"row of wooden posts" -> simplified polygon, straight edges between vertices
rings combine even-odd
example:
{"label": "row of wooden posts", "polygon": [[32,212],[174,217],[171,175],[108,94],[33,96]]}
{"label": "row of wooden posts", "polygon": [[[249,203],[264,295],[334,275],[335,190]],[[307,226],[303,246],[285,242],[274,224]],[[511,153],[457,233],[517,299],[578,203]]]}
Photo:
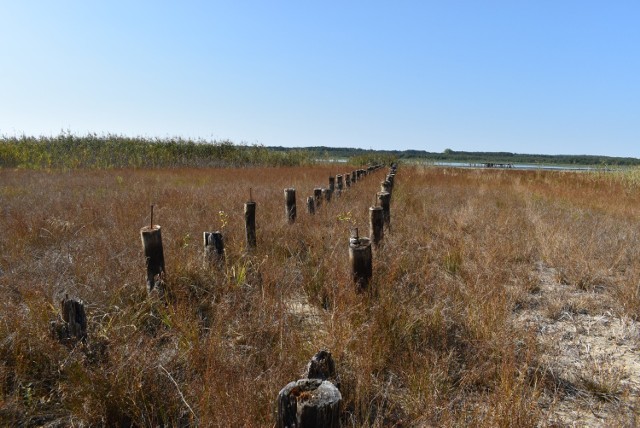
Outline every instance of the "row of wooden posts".
{"label": "row of wooden posts", "polygon": [[[147,290],[151,292],[157,289],[164,279],[165,267],[160,226],[153,224],[153,206],[151,206],[151,225],[141,228],[141,237],[146,263],[147,273],[146,278]],[[348,174],[329,177],[329,188],[315,188],[313,196],[307,197],[307,209],[309,214],[314,214],[321,205],[323,200],[327,203],[331,201],[333,194],[339,195],[344,190],[361,180],[366,176],[382,167],[382,165],[375,165],[367,168],[355,170]],[[219,262],[224,260],[224,238],[220,231],[203,233],[205,261],[209,263],[215,261]],[[245,229],[247,249],[250,251],[256,248],[257,244],[256,235],[256,203],[251,196],[249,201],[244,204]],[[289,223],[295,222],[297,216],[296,197],[296,190],[292,188],[284,188],[285,216]],[[388,198],[382,202],[382,208],[386,207],[387,217],[388,219]]]}
{"label": "row of wooden posts", "polygon": [[[161,227],[153,223],[153,204],[151,208],[150,224],[141,229],[141,237],[146,263],[146,277],[147,291],[152,292],[159,289],[164,279],[165,273],[165,262],[162,242]],[[87,320],[82,300],[66,297],[60,302],[61,320],[53,321],[51,327],[53,334],[60,340],[74,342],[80,340],[84,341],[87,336]],[[310,214],[314,214],[323,201],[330,202],[334,192],[338,194],[355,183],[361,180],[369,174],[382,167],[380,164],[366,168],[355,170],[350,173],[329,178],[329,186],[325,188],[315,188],[313,196],[307,198],[307,209]],[[207,262],[224,260],[224,241],[221,231],[204,232],[204,257]],[[256,233],[256,203],[252,198],[250,192],[250,200],[244,204],[244,212],[247,249],[256,249],[257,244]],[[291,222],[295,221],[296,215],[295,189],[285,189],[285,204],[287,219]],[[382,230],[380,226],[380,233],[376,232],[374,242],[378,242],[382,237]]]}
{"label": "row of wooden posts", "polygon": [[[278,393],[276,423],[279,428],[294,427],[298,428],[339,427],[342,399],[333,359],[328,351],[322,350],[315,355],[308,365],[306,377],[288,384]],[[359,291],[367,290],[373,271],[373,260],[372,245],[377,248],[383,240],[385,227],[389,232],[391,225],[390,204],[397,167],[394,163],[381,186],[380,191],[376,193],[376,205],[369,208],[369,237],[360,237],[357,228],[353,229],[349,241],[349,255],[352,277]],[[161,233],[161,226],[153,224],[153,209],[152,205],[150,225],[141,229],[141,236],[146,262],[146,279],[148,292],[161,289],[165,273],[165,267]],[[82,301],[65,297],[61,302],[62,319],[51,323],[52,330],[57,338],[66,343],[85,341],[87,337],[87,319]],[[335,191],[339,192],[382,166],[376,166],[348,174],[329,178],[329,188],[315,188],[314,195],[307,198],[307,212],[313,215],[323,199],[328,202]],[[204,253],[207,261],[224,259],[224,241],[221,232],[204,232]],[[256,247],[255,216],[256,202],[250,199],[244,206],[247,248],[252,249]],[[296,216],[295,189],[285,189],[285,205],[287,220],[294,223]]]}
{"label": "row of wooden posts", "polygon": [[[335,363],[329,351],[321,350],[312,358],[307,367],[307,372],[304,378],[289,383],[278,393],[277,404],[276,427],[281,428],[340,428],[340,420],[342,400],[339,378],[336,372]],[[373,272],[372,245],[377,246],[382,242],[385,227],[390,230],[390,203],[397,166],[393,164],[385,180],[381,184],[381,191],[376,193],[378,204],[370,209],[370,237],[359,237],[357,228],[352,230],[349,245],[349,255],[353,279],[360,291],[367,288]]]}

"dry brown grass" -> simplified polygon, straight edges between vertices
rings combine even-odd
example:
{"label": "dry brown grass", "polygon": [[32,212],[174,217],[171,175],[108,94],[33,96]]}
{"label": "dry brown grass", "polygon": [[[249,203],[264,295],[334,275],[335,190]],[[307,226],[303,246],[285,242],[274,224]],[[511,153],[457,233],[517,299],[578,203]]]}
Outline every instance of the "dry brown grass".
{"label": "dry brown grass", "polygon": [[[571,288],[610,296],[618,313],[635,320],[640,314],[640,272],[638,212],[640,201],[625,182],[591,174],[400,167],[392,200],[392,229],[374,255],[374,277],[370,294],[357,294],[349,279],[347,261],[348,229],[355,225],[367,231],[367,215],[383,172],[363,181],[310,217],[303,211],[303,199],[341,170],[336,167],[45,172],[0,170],[0,288],[3,298],[0,314],[0,421],[5,425],[69,425],[272,426],[275,397],[281,387],[300,376],[306,362],[320,348],[330,349],[336,360],[344,401],[344,426],[536,426],[544,419],[539,397],[550,387],[539,365],[541,351],[533,330],[514,321],[514,314],[538,288],[535,268],[540,261],[553,268]],[[161,303],[146,297],[139,229],[149,221],[148,204],[156,203],[155,220],[163,229],[169,300]],[[86,345],[68,348],[49,337],[49,321],[57,315],[57,301],[66,292],[87,302],[90,339]],[[228,219],[223,230],[227,252],[226,264],[220,269],[202,268],[201,232],[221,229],[223,216]],[[245,255],[243,209],[250,187],[257,202],[258,250]],[[298,189],[298,222],[287,225],[282,191],[286,186]]]}

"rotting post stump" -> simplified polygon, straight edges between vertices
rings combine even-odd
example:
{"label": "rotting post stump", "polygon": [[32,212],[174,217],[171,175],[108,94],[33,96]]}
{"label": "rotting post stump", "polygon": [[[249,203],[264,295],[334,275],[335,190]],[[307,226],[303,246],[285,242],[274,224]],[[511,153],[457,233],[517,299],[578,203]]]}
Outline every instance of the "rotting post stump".
{"label": "rotting post stump", "polygon": [[284,188],[285,208],[285,212],[288,223],[294,223],[296,219],[296,192],[294,188]]}
{"label": "rotting post stump", "polygon": [[384,212],[382,206],[375,206],[369,208],[370,219],[370,236],[372,243],[376,246],[380,244],[383,239],[384,235]]}
{"label": "rotting post stump", "polygon": [[276,427],[281,428],[338,428],[340,424],[340,414],[342,398],[341,393],[335,385],[327,380],[315,379],[301,379],[286,385],[278,394],[278,410]]}
{"label": "rotting post stump", "polygon": [[247,249],[251,250],[252,249],[256,248],[257,243],[256,240],[256,203],[252,201],[244,203],[245,228]]}
{"label": "rotting post stump", "polygon": [[224,242],[222,234],[219,230],[215,232],[203,232],[204,249],[205,259],[205,263],[217,262],[219,263],[224,261]]}
{"label": "rotting post stump", "polygon": [[161,227],[157,225],[142,227],[140,234],[143,246],[146,263],[146,275],[147,291],[150,292],[159,287],[165,275],[165,264],[161,232]]}
{"label": "rotting post stump", "polygon": [[357,228],[352,233],[349,243],[349,256],[352,278],[357,287],[358,291],[363,291],[367,289],[372,275],[372,257],[371,242],[369,238],[365,237],[360,237],[359,238]]}

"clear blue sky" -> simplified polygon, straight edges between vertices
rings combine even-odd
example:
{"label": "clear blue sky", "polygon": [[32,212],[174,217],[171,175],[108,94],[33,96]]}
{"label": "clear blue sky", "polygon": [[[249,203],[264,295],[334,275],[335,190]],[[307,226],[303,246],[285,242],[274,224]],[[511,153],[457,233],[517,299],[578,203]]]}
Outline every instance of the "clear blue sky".
{"label": "clear blue sky", "polygon": [[226,2],[158,1],[61,1],[0,0],[0,134],[55,135],[64,129],[80,135],[89,132],[155,137],[177,136],[285,146],[328,146],[397,149],[492,151],[558,154],[596,154],[640,157],[640,1],[454,1],[230,1]]}

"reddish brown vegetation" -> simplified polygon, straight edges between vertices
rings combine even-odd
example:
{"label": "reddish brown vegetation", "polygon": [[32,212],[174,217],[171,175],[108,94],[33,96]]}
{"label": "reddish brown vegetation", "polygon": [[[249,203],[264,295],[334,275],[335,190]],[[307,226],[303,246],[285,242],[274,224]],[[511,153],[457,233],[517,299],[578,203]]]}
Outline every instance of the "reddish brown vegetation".
{"label": "reddish brown vegetation", "polygon": [[[375,252],[371,293],[357,294],[348,271],[348,238],[351,225],[367,231],[369,206],[374,203],[384,171],[364,180],[310,216],[304,211],[304,200],[317,186],[326,186],[330,174],[342,173],[334,165],[309,168],[278,168],[44,172],[0,170],[0,290],[3,296],[0,314],[0,421],[9,425],[75,424],[96,425],[131,425],[272,426],[275,399],[280,388],[301,376],[307,361],[318,349],[329,348],[335,358],[344,402],[345,426],[396,425],[534,426],[545,418],[539,397],[557,393],[542,368],[534,330],[514,322],[514,315],[537,287],[536,267],[541,262],[555,269],[569,285],[615,297],[617,313],[634,319],[640,314],[638,197],[625,180],[585,174],[400,167],[392,199],[392,231],[385,234],[383,246]],[[147,298],[139,230],[149,222],[149,204],[156,203],[154,222],[162,225],[168,290],[166,303]],[[50,335],[49,321],[58,316],[58,301],[66,293],[87,302],[88,341],[69,350]],[[222,229],[227,254],[223,268],[203,269],[202,232]],[[257,204],[257,251],[245,255],[243,203],[249,199],[249,187]],[[297,188],[298,220],[289,225],[284,214],[283,188]]]}

